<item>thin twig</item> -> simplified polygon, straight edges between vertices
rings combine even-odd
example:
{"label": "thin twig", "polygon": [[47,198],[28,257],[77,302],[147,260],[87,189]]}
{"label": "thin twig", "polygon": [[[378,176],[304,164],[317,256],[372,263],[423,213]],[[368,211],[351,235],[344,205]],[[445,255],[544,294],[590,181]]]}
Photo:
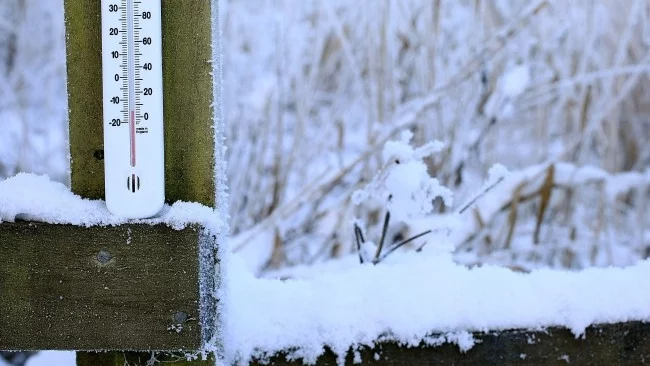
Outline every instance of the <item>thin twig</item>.
{"label": "thin twig", "polygon": [[422,251],[424,247],[428,242],[426,240],[421,246],[416,249],[416,253],[417,251],[418,253]]}
{"label": "thin twig", "polygon": [[357,226],[360,239],[361,239],[361,243],[365,243],[365,238],[363,234],[363,230],[358,226]]}
{"label": "thin twig", "polygon": [[462,214],[481,198],[496,186],[504,180],[504,177],[500,177],[498,180],[487,187],[481,192],[474,197],[457,212],[460,214]]}
{"label": "thin twig", "polygon": [[379,260],[383,246],[385,239],[390,219],[390,211],[387,211],[385,215],[384,224],[383,223],[382,233],[379,244],[378,244],[373,261],[373,263]]}
{"label": "thin twig", "polygon": [[361,244],[366,242],[365,241],[362,232],[359,226],[355,223],[354,226],[355,236],[358,252],[360,264],[364,263],[363,257],[361,251]]}
{"label": "thin twig", "polygon": [[428,230],[424,232],[423,232],[403,241],[395,245],[385,254],[378,259],[373,261],[373,265],[379,263],[396,250],[412,241],[417,239],[432,232],[432,230]]}

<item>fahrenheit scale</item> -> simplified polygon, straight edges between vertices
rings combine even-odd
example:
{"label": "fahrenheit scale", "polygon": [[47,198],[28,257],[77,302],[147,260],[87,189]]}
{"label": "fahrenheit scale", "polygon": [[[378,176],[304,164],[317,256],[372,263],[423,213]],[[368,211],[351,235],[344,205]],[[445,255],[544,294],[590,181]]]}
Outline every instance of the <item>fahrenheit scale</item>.
{"label": "fahrenheit scale", "polygon": [[164,205],[164,162],[162,56],[161,0],[102,0],[102,58],[103,80],[103,117],[105,181],[105,196],[108,209],[115,215],[133,219],[155,216]]}

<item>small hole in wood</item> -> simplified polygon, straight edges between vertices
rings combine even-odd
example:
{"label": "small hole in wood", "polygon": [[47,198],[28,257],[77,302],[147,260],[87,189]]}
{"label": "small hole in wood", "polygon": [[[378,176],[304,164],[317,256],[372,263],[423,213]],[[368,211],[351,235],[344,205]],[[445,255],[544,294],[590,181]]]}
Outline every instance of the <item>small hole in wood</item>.
{"label": "small hole in wood", "polygon": [[95,150],[93,154],[94,158],[97,160],[104,160],[104,150],[100,149],[101,150]]}
{"label": "small hole in wood", "polygon": [[175,323],[180,324],[184,324],[188,319],[188,314],[182,311],[179,311],[174,314],[174,319]]}
{"label": "small hole in wood", "polygon": [[104,250],[103,250],[98,253],[96,258],[99,263],[103,264],[107,264],[112,259],[112,255],[108,252]]}

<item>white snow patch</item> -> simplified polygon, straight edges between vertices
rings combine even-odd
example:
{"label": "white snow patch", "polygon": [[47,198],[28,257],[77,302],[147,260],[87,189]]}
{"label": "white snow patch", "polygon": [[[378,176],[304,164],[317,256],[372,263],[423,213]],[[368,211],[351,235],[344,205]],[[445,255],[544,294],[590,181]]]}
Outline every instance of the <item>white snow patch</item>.
{"label": "white snow patch", "polygon": [[76,353],[68,351],[42,351],[37,354],[29,359],[25,365],[26,366],[76,366]]}
{"label": "white snow patch", "polygon": [[560,356],[558,359],[558,361],[563,361],[567,363],[570,363],[570,356],[565,354],[565,355]]}
{"label": "white snow patch", "polygon": [[528,65],[519,65],[514,67],[508,71],[503,75],[502,86],[504,95],[511,98],[515,98],[522,94],[530,84],[531,81],[530,68]]}
{"label": "white snow patch", "polygon": [[486,114],[491,117],[511,117],[515,116],[517,100],[531,84],[531,72],[530,65],[517,65],[507,70],[501,77],[494,92],[489,98],[485,106]]}
{"label": "white snow patch", "polygon": [[394,219],[406,222],[410,220],[421,218],[433,211],[433,200],[440,197],[447,206],[451,206],[453,202],[453,193],[446,187],[442,186],[438,179],[431,177],[428,172],[427,167],[422,158],[442,150],[444,145],[440,142],[431,142],[417,148],[412,147],[410,143],[414,133],[404,130],[400,140],[387,142],[384,147],[383,154],[386,164],[382,170],[364,189],[355,191],[352,196],[352,200],[356,205],[368,199],[381,204],[385,204]]}
{"label": "white snow patch", "polygon": [[371,345],[379,339],[394,340],[407,345],[416,345],[423,341],[439,344],[446,342],[456,343],[463,352],[475,345],[471,331],[515,329],[539,329],[552,326],[565,326],[579,337],[590,324],[623,322],[634,320],[650,321],[650,300],[646,294],[650,291],[650,261],[645,261],[628,268],[593,268],[578,272],[541,270],[526,274],[499,267],[487,266],[471,269],[455,264],[446,256],[410,252],[396,255],[377,265],[359,265],[354,255],[343,260],[283,273],[290,279],[255,278],[237,256],[231,264],[228,305],[231,310],[225,324],[225,349],[229,360],[244,360],[282,350],[293,350],[291,356],[313,361],[323,352],[323,347],[327,345],[340,355],[359,345]]}
{"label": "white snow patch", "polygon": [[177,202],[170,206],[166,205],[157,217],[146,219],[132,220],[115,216],[108,211],[104,201],[85,199],[71,192],[66,186],[61,183],[53,181],[47,176],[27,173],[21,173],[0,182],[0,222],[13,222],[17,220],[25,220],[56,224],[70,224],[84,227],[117,225],[126,223],[165,224],[177,230],[183,229],[190,224],[201,224],[217,233],[222,225],[219,217],[213,209],[196,203],[182,202]]}

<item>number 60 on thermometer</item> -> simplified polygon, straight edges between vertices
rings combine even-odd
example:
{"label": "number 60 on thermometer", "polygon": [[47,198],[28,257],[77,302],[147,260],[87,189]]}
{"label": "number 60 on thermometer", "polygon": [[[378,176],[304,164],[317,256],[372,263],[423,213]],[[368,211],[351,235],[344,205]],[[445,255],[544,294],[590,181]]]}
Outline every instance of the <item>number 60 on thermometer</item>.
{"label": "number 60 on thermometer", "polygon": [[164,205],[164,158],[162,56],[161,0],[101,0],[102,34],[103,112],[105,183],[106,206],[115,215],[134,219],[155,216]]}

